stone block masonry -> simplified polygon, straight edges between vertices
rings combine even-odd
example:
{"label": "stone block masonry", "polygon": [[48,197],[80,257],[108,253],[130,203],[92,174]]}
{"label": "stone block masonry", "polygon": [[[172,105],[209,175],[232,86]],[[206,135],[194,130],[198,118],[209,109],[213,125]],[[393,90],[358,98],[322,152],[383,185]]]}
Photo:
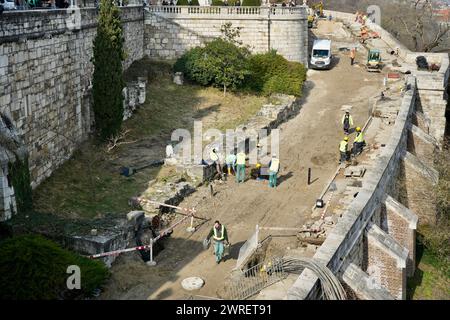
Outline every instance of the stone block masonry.
{"label": "stone block masonry", "polygon": [[232,26],[240,28],[240,40],[254,52],[261,53],[274,49],[288,60],[300,62],[308,66],[308,41],[307,12],[305,7],[285,8],[251,7],[187,7],[151,6],[146,13],[145,18],[146,37],[145,42],[145,53],[152,57],[167,59],[171,59],[181,56],[186,50],[203,44],[210,39],[222,36],[220,30],[225,23],[230,22]]}
{"label": "stone block masonry", "polygon": [[[95,8],[43,10],[4,12],[0,21],[0,111],[11,119],[26,143],[30,156],[30,168],[33,188],[53,172],[60,164],[71,156],[77,145],[87,137],[91,130],[92,123],[90,90],[92,86],[93,65],[91,61],[98,14]],[[143,43],[144,35],[142,6],[120,8],[123,25],[127,58],[124,62],[125,69],[134,61],[143,57]]]}

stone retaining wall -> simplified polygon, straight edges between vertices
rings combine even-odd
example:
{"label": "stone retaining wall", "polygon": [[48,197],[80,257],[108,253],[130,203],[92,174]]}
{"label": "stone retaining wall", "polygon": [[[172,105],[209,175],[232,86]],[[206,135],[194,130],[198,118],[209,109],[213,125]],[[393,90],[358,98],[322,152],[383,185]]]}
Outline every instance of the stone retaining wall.
{"label": "stone retaining wall", "polygon": [[[47,177],[64,161],[69,158],[79,143],[86,138],[91,130],[92,123],[90,93],[93,69],[91,61],[94,39],[96,32],[97,9],[93,8],[77,9],[17,11],[4,12],[0,20],[0,111],[11,119],[24,139],[30,154],[30,168],[33,188]],[[133,61],[143,57],[143,7],[123,7],[121,11],[127,56],[124,67],[128,67]]]}
{"label": "stone retaining wall", "polygon": [[220,28],[229,21],[233,27],[240,27],[240,40],[254,52],[266,52],[271,49],[275,49],[288,60],[301,62],[308,66],[308,40],[307,15],[304,7],[286,8],[246,7],[230,7],[152,6],[147,9],[145,21],[146,28],[145,51],[151,57],[171,59],[181,56],[186,50],[203,44],[210,39],[221,36]]}

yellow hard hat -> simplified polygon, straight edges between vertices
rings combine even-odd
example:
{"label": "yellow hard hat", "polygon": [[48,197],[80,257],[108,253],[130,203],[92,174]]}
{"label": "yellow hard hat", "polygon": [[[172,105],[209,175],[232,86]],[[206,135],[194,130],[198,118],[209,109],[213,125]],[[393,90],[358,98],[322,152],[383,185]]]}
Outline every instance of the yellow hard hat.
{"label": "yellow hard hat", "polygon": [[260,162],[259,164],[258,162],[256,165],[256,168],[260,168],[261,166]]}
{"label": "yellow hard hat", "polygon": [[344,137],[344,141],[348,141],[350,139],[348,137]]}
{"label": "yellow hard hat", "polygon": [[360,132],[361,130],[360,126],[359,128],[358,126],[356,129],[357,132]]}

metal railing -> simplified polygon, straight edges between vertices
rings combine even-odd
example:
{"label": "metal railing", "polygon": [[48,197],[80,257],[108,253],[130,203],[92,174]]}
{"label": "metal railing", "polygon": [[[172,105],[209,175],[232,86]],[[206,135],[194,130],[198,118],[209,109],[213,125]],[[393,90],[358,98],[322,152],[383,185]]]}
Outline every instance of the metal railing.
{"label": "metal railing", "polygon": [[234,7],[222,6],[156,6],[152,5],[147,7],[147,10],[152,13],[173,15],[171,14],[184,15],[208,15],[212,16],[223,15],[248,15],[252,16],[285,15],[298,15],[300,16],[306,14],[305,8],[301,7],[267,7],[246,7],[238,6]]}
{"label": "metal railing", "polygon": [[275,259],[267,263],[260,263],[244,271],[235,271],[232,275],[232,279],[227,288],[229,298],[233,300],[242,300],[247,299],[258,293],[263,289],[273,284],[286,278],[288,274],[283,271],[282,259]]}

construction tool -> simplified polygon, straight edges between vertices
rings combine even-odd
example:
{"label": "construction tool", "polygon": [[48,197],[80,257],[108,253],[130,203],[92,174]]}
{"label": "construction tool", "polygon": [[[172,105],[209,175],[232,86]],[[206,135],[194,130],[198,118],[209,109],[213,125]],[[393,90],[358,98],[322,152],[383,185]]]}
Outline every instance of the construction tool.
{"label": "construction tool", "polygon": [[141,170],[146,168],[155,166],[160,166],[164,164],[164,160],[154,160],[149,163],[139,167],[133,168],[135,167],[121,167],[120,170],[120,174],[126,177],[129,177]]}

